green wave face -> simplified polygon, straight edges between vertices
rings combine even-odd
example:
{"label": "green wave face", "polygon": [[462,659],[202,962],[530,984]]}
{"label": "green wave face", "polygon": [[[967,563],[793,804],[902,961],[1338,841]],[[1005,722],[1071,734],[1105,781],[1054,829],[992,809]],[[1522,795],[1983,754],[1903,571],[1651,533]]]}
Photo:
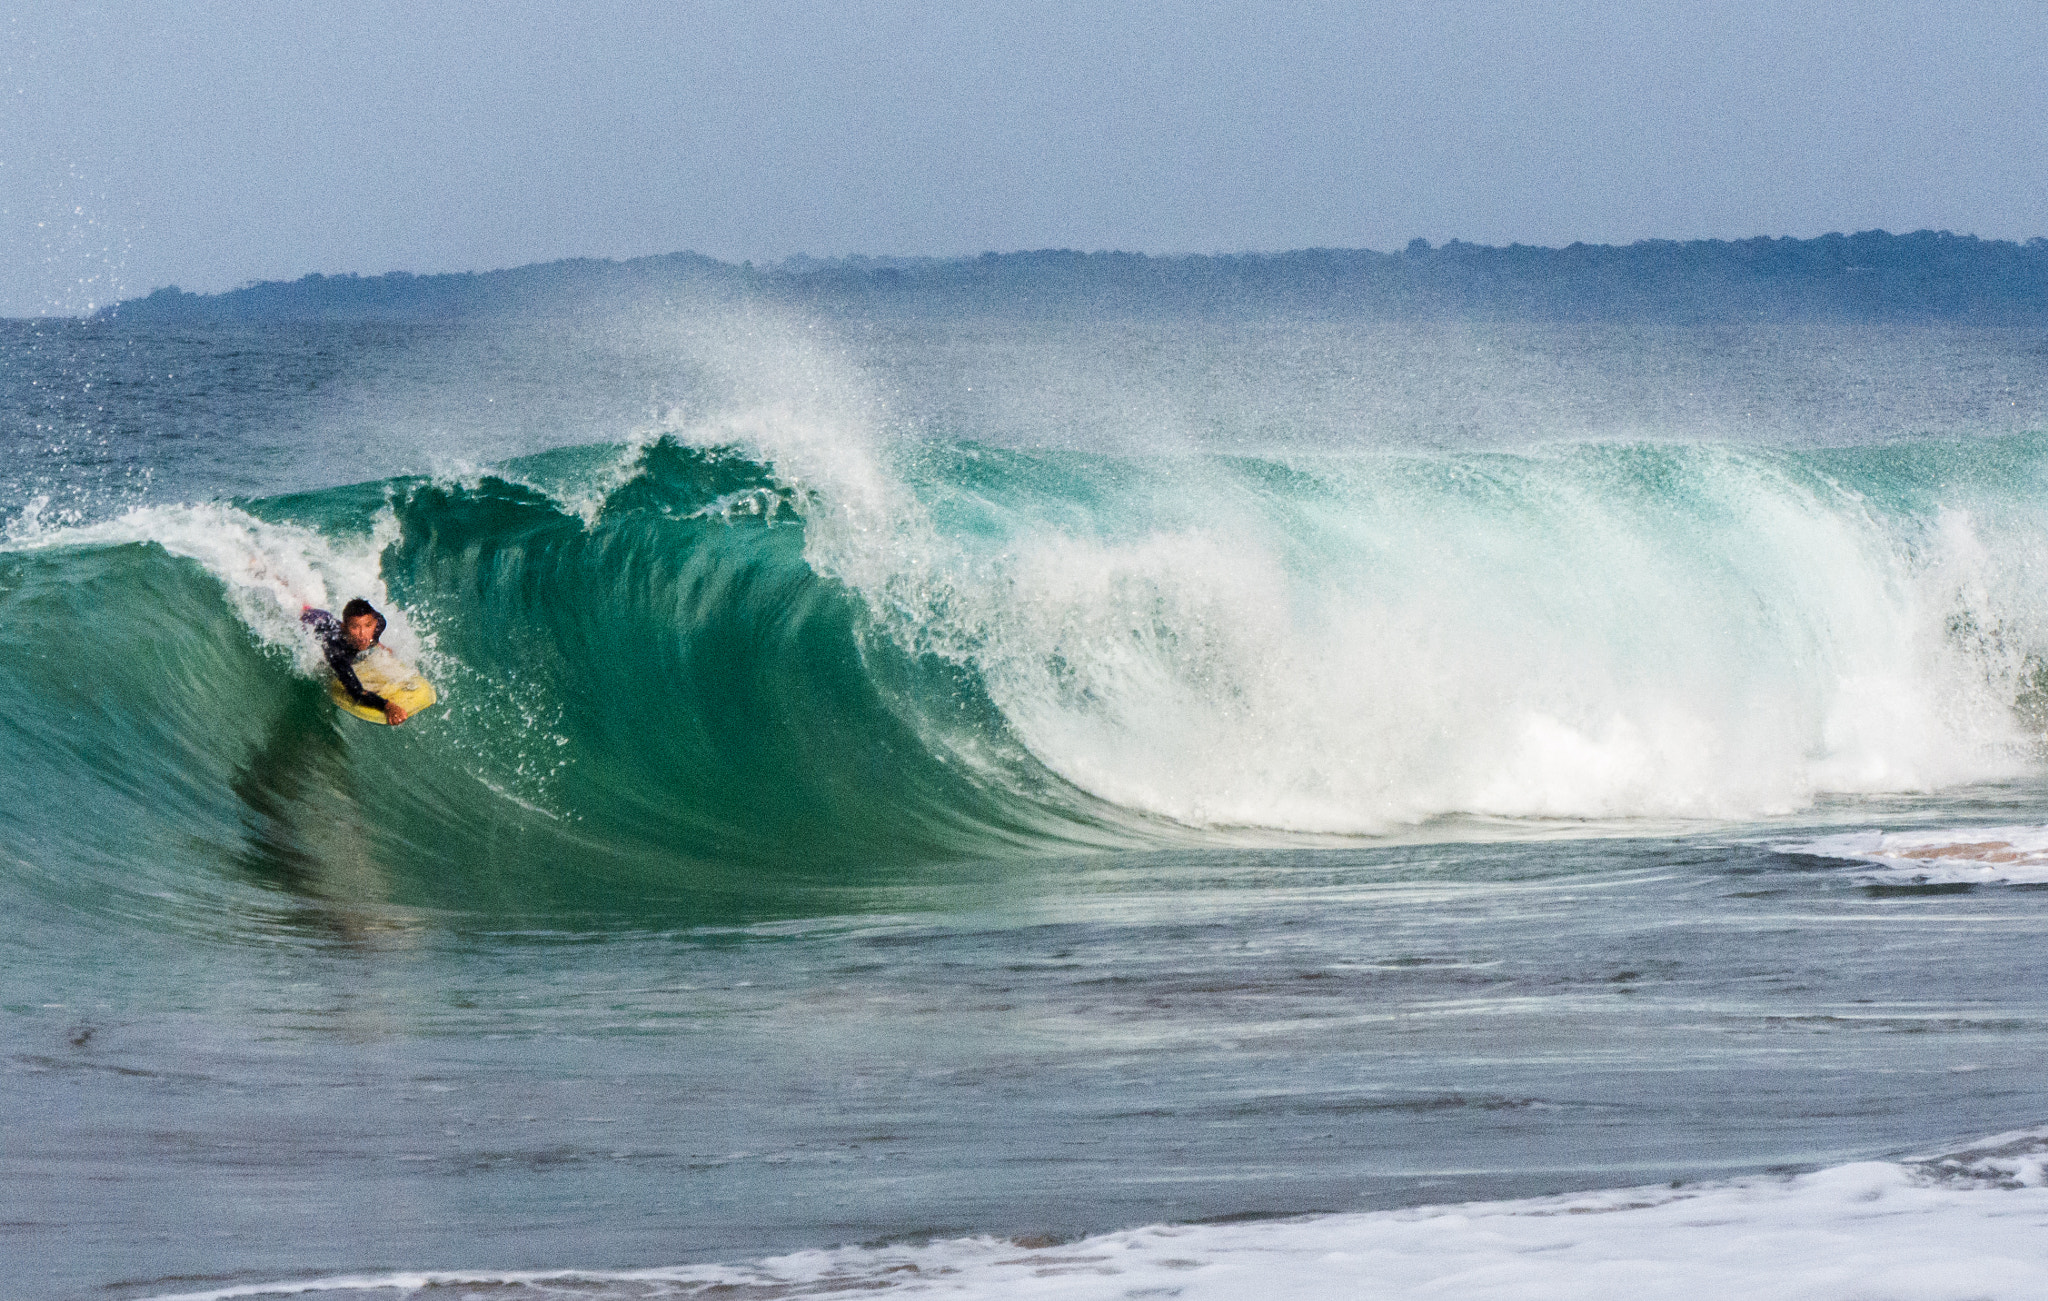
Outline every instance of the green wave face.
{"label": "green wave face", "polygon": [[[866,606],[806,563],[800,506],[762,465],[665,443],[652,446],[589,520],[510,478],[372,485],[250,503],[247,510],[163,512],[0,556],[0,675],[9,698],[9,811],[44,884],[76,906],[153,912],[165,891],[199,917],[237,897],[230,880],[316,901],[315,922],[335,903],[476,913],[496,923],[686,925],[838,910],[934,861],[1134,841],[1127,819],[1061,783],[1012,743],[970,669],[869,634]],[[314,659],[290,632],[285,601],[250,618],[247,571],[326,536],[374,556],[374,597],[403,620],[397,639],[442,686],[443,704],[399,730],[356,723],[328,704]],[[522,468],[574,472],[589,454],[573,448]],[[50,815],[79,799],[97,810],[89,826]],[[194,545],[208,531],[234,537],[226,548]],[[959,736],[961,747],[931,743],[934,725]]]}
{"label": "green wave face", "polygon": [[[130,915],[157,923],[373,926],[424,913],[494,927],[693,926],[892,907],[941,865],[1122,847],[1379,835],[1450,817],[1540,828],[1560,819],[1748,819],[1803,809],[1820,797],[1984,783],[2023,769],[2044,709],[2048,610],[2030,578],[2048,548],[2038,493],[2048,446],[2015,439],[1788,454],[1695,445],[1567,445],[1523,451],[1157,461],[940,444],[843,463],[660,443],[554,451],[463,482],[402,480],[245,503],[145,510],[105,524],[19,536],[0,551],[0,813],[37,909]],[[298,597],[337,603],[362,593],[394,614],[392,640],[442,687],[443,703],[399,729],[363,725],[332,710],[294,618]]]}

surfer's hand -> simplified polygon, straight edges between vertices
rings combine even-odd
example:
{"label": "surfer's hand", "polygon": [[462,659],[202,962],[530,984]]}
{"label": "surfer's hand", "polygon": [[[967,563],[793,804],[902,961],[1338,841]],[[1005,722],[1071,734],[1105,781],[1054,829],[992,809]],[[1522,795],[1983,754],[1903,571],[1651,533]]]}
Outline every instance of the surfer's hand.
{"label": "surfer's hand", "polygon": [[407,711],[395,702],[387,702],[384,707],[384,713],[388,723],[394,725],[403,723],[408,717]]}

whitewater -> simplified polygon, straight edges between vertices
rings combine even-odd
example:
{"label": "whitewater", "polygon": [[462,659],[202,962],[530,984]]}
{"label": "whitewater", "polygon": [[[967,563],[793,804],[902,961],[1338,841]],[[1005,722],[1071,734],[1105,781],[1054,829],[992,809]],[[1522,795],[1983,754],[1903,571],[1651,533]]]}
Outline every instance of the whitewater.
{"label": "whitewater", "polygon": [[[1470,1204],[1234,1227],[1155,1226],[1052,1246],[985,1239],[801,1253],[747,1265],[614,1272],[434,1273],[331,1277],[180,1294],[162,1301],[224,1301],[247,1296],[373,1297],[426,1289],[550,1297],[589,1295],[802,1297],[846,1293],[972,1297],[1122,1298],[1137,1296],[1318,1298],[1327,1296],[1525,1298],[1683,1298],[1715,1294],[1788,1299],[2024,1295],[2048,1285],[2048,1266],[2025,1240],[2048,1225],[2039,1132],[1997,1136],[1966,1151],[1907,1164],[1861,1163],[1801,1176],[1684,1189],[1649,1188],[1519,1202]],[[2006,1196],[1982,1205],[1990,1188]]]}
{"label": "whitewater", "polygon": [[[724,299],[623,314],[377,324],[0,323],[0,871],[7,1136],[0,1292],[65,1297],[820,1295],[845,1290],[972,1296],[2029,1296],[2040,1292],[2048,855],[2048,346],[2028,327],[1822,322],[1650,327],[1371,321],[1260,311],[969,313],[861,303],[809,310]],[[386,640],[439,685],[443,703],[398,729],[337,716],[297,612],[358,596],[391,617]]]}

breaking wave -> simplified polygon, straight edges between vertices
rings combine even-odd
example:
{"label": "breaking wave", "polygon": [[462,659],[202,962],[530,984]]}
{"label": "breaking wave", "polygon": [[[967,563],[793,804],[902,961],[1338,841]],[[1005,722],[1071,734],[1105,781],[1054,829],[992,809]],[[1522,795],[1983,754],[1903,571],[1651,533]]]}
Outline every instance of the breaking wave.
{"label": "breaking wave", "polygon": [[[802,910],[930,863],[1110,847],[1379,835],[1439,819],[1751,819],[1796,811],[1829,794],[1925,790],[2009,778],[2029,766],[2048,701],[2047,513],[2037,505],[2048,449],[2037,437],[1790,453],[1694,444],[1562,444],[1516,451],[1135,459],[933,442],[889,450],[773,412],[629,445],[569,447],[455,479],[408,478],[254,501],[147,507],[101,523],[57,526],[25,512],[0,545],[0,717],[13,735],[1,809],[53,890],[72,864],[95,864],[138,893],[194,856],[270,881],[426,908],[602,911],[660,900],[688,914]],[[398,730],[359,725],[327,707],[297,608],[365,594],[393,617],[390,641],[440,683],[445,704]],[[133,867],[135,837],[166,846],[155,868]]]}

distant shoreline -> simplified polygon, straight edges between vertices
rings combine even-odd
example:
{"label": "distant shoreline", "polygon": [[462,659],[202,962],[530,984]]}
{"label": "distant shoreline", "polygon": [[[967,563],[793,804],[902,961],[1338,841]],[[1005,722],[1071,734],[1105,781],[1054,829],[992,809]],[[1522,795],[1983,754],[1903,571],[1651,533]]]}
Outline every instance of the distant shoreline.
{"label": "distant shoreline", "polygon": [[259,283],[219,294],[193,294],[172,286],[102,309],[93,319],[171,324],[453,320],[539,313],[590,313],[721,300],[762,300],[837,310],[905,307],[934,312],[1085,313],[1216,312],[1251,308],[1403,319],[1452,318],[1707,321],[1849,318],[2024,323],[2048,320],[2048,238],[2012,242],[1930,231],[1901,235],[1871,231],[1850,235],[1542,247],[1413,242],[1402,252],[1319,249],[1267,254],[1158,256],[1049,250],[947,258],[792,258],[774,265],[732,264],[689,252],[622,260],[572,259],[485,272],[322,276]]}

